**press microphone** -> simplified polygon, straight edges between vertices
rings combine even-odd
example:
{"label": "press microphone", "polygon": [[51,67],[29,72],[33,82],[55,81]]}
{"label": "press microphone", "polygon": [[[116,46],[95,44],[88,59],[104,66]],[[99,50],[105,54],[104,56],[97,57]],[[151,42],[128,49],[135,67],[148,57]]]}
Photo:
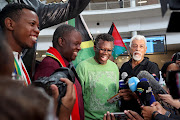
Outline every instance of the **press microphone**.
{"label": "press microphone", "polygon": [[135,92],[138,97],[139,97],[141,104],[142,105],[146,106],[150,106],[152,103],[156,101],[154,96],[152,92],[152,89],[149,84],[148,81],[142,80],[144,81],[139,80],[142,81],[138,83],[137,86],[137,90]]}
{"label": "press microphone", "polygon": [[125,81],[126,81],[126,80],[128,76],[127,72],[123,72],[121,75],[121,78],[123,79],[119,80],[119,89],[127,89],[128,87]]}
{"label": "press microphone", "polygon": [[127,72],[123,72],[121,75],[121,79],[125,80],[127,78],[125,77],[129,77],[128,76]]}
{"label": "press microphone", "polygon": [[136,77],[131,77],[128,81],[128,85],[130,89],[132,92],[136,91],[137,87],[137,84],[140,82],[138,78]]}
{"label": "press microphone", "polygon": [[[119,80],[119,89],[127,89],[128,87],[128,86],[125,82],[125,78],[126,80],[128,76],[127,72],[123,72],[121,75],[121,78],[123,79]],[[112,103],[113,103],[121,99],[120,94],[121,93],[117,93],[117,94],[108,99],[107,102]]]}
{"label": "press microphone", "polygon": [[145,78],[148,80],[150,86],[152,87],[154,95],[155,94],[167,94],[167,93],[160,85],[156,80],[149,72],[145,71],[140,71],[138,75],[136,76],[140,79]]}

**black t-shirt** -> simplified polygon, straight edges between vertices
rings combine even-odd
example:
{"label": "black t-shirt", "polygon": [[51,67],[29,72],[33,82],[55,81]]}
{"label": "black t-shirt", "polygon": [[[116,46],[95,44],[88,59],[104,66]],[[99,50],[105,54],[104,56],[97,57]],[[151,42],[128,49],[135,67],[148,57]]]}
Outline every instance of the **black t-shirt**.
{"label": "black t-shirt", "polygon": [[[127,73],[129,77],[136,76],[137,76],[140,71],[145,70],[149,72],[151,74],[156,74],[157,77],[160,78],[158,65],[156,63],[149,61],[149,58],[145,57],[142,62],[138,65],[133,68],[135,69],[132,69],[132,59],[131,59],[127,62],[123,64],[119,71],[120,73],[120,78],[121,80],[121,75],[123,72],[127,72]],[[136,99],[133,99],[129,101],[124,101],[122,98],[121,100],[121,104],[120,111],[128,110],[132,110],[135,111],[141,115],[141,110],[140,106],[137,101]]]}
{"label": "black t-shirt", "polygon": [[137,76],[140,71],[145,70],[149,72],[151,74],[156,74],[157,77],[160,78],[158,65],[156,63],[149,61],[149,58],[145,57],[142,62],[138,65],[133,68],[135,69],[132,69],[132,59],[131,59],[127,62],[123,64],[119,71],[120,73],[120,78],[121,80],[121,76],[122,72],[127,72],[127,73],[129,77],[136,76]]}

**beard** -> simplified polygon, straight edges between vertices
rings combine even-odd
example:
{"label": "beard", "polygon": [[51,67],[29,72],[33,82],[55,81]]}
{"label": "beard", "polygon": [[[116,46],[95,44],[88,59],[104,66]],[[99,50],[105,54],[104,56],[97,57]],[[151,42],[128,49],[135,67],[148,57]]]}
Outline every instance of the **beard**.
{"label": "beard", "polygon": [[[138,51],[135,51],[133,54],[133,59],[136,61],[140,61],[142,57],[142,53]],[[137,53],[139,54],[136,54]]]}

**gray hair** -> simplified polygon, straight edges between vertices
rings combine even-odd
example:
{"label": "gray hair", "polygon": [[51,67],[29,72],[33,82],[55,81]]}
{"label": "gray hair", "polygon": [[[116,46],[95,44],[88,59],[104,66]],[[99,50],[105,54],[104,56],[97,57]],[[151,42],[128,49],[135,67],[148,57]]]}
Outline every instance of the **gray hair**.
{"label": "gray hair", "polygon": [[129,47],[131,48],[132,44],[132,41],[135,40],[144,40],[145,42],[145,47],[147,42],[147,41],[145,37],[142,35],[136,35],[132,37],[130,43]]}

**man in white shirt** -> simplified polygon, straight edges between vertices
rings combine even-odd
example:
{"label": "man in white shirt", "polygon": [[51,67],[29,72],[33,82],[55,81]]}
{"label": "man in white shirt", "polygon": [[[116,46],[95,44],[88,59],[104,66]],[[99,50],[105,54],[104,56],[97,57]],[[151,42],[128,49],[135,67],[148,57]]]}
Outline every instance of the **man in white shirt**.
{"label": "man in white shirt", "polygon": [[0,13],[0,17],[1,19],[0,24],[4,33],[8,43],[12,49],[13,50],[14,58],[14,64],[15,68],[14,72],[15,74],[23,79],[25,85],[29,85],[31,82],[30,78],[28,74],[21,58],[22,50],[26,48],[32,48],[36,42],[38,36],[40,31],[39,28],[39,20],[37,15],[35,9],[31,7],[26,5],[20,4],[14,3],[16,4],[9,4],[3,8],[1,12]]}

